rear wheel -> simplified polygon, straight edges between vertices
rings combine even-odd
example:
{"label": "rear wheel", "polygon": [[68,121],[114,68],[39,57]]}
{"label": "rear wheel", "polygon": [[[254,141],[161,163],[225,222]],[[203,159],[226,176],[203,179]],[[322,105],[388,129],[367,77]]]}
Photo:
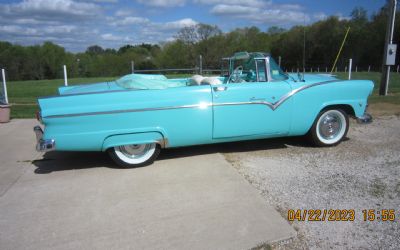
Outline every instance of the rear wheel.
{"label": "rear wheel", "polygon": [[312,143],[317,146],[333,146],[339,144],[346,135],[348,131],[349,127],[349,119],[347,114],[343,110],[339,109],[325,109],[318,115],[312,127],[309,132],[309,137]]}
{"label": "rear wheel", "polygon": [[158,155],[160,151],[160,146],[154,142],[149,144],[137,144],[125,145],[114,147],[109,149],[108,152],[110,156],[119,166],[127,168],[131,168],[145,166],[150,164],[154,162]]}

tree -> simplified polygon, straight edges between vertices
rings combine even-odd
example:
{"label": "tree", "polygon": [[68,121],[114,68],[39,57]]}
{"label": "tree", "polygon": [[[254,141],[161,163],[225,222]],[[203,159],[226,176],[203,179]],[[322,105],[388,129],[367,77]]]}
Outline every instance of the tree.
{"label": "tree", "polygon": [[284,28],[279,27],[275,26],[272,26],[268,28],[267,33],[271,35],[274,35],[282,33],[286,31]]}
{"label": "tree", "polygon": [[195,25],[191,26],[188,26],[183,28],[179,30],[176,36],[176,39],[181,41],[187,44],[195,44],[198,40],[198,36]]}
{"label": "tree", "polygon": [[93,46],[88,47],[86,51],[86,53],[93,55],[101,54],[104,53],[104,49],[100,46],[96,45],[91,45]]}
{"label": "tree", "polygon": [[210,25],[201,23],[196,26],[197,30],[198,38],[201,42],[203,40],[207,40],[210,38],[214,36],[217,36],[222,34],[222,31],[215,25]]}

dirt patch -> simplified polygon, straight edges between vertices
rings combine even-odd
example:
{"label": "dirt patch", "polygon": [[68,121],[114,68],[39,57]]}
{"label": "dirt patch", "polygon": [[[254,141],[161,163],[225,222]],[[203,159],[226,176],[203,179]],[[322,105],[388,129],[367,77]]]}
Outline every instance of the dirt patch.
{"label": "dirt patch", "polygon": [[371,103],[368,108],[368,112],[374,117],[388,116],[393,115],[400,116],[400,105],[393,104],[389,103]]}

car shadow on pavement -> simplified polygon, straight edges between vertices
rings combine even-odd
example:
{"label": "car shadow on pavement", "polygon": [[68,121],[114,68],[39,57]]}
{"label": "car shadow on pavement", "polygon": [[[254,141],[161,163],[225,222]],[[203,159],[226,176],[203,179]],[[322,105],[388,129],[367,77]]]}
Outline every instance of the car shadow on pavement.
{"label": "car shadow on pavement", "polygon": [[[287,148],[287,145],[303,147],[311,147],[302,137],[283,137],[285,138],[266,139],[213,144],[202,145],[161,150],[158,160],[162,160],[186,157],[209,154],[218,153],[250,152],[259,150],[282,149]],[[54,151],[45,153],[42,159],[39,159],[32,162],[37,168],[33,171],[37,174],[48,174],[56,171],[60,171],[95,168],[100,167],[115,168],[119,168],[110,158],[107,153],[101,152],[64,152]]]}
{"label": "car shadow on pavement", "polygon": [[245,141],[240,141],[224,143],[201,145],[179,148],[174,148],[162,150],[158,158],[159,160],[176,158],[193,156],[198,155],[210,154],[217,153],[224,153],[247,152],[263,150],[280,149],[288,148],[287,145],[303,147],[307,147],[311,146],[301,137],[286,137],[282,138],[264,139]]}
{"label": "car shadow on pavement", "polygon": [[101,152],[78,152],[54,151],[52,152],[48,152],[44,154],[42,159],[39,159],[32,162],[35,167],[37,168],[33,171],[37,174],[47,174],[56,171],[74,170],[101,167],[116,168],[116,166],[108,156],[108,154]]}

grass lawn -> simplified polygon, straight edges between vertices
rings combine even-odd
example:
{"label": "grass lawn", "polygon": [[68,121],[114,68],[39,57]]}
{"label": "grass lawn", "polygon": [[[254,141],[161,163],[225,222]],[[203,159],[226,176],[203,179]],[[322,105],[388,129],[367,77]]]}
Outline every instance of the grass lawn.
{"label": "grass lawn", "polygon": [[[33,118],[38,108],[36,103],[37,97],[52,95],[56,95],[58,87],[63,86],[63,79],[57,79],[55,80],[20,81],[9,82],[7,85],[8,88],[9,100],[13,105],[11,109],[11,118]],[[400,105],[400,74],[394,73],[391,74],[391,79],[389,87],[389,95],[385,97],[379,96],[378,93],[381,73],[376,72],[360,72],[356,73],[352,73],[352,79],[369,79],[375,82],[375,87],[373,96],[369,99],[371,104],[391,104]],[[100,78],[76,78],[68,80],[70,86],[79,84],[112,81],[118,77],[102,77]],[[166,76],[170,78],[188,77],[188,74],[175,74],[171,75]],[[347,73],[342,72],[338,72],[337,75],[340,79],[347,79]]]}

